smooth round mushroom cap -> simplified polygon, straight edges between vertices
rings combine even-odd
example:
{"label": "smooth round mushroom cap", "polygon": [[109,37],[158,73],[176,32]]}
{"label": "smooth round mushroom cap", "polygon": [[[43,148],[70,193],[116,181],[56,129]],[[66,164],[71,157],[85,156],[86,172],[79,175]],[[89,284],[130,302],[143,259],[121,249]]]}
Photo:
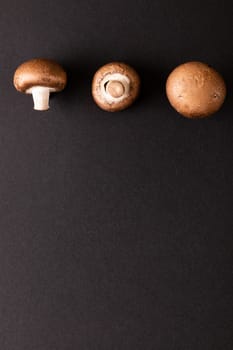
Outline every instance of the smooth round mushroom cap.
{"label": "smooth round mushroom cap", "polygon": [[203,118],[211,115],[219,110],[223,103],[226,95],[226,86],[224,81],[220,74],[216,70],[201,62],[189,62],[179,66],[172,71],[167,80],[166,85],[166,92],[169,101],[176,111],[188,118]]}
{"label": "smooth round mushroom cap", "polygon": [[67,77],[66,73],[62,67],[56,62],[52,60],[44,59],[36,58],[38,59],[33,59],[25,62],[18,67],[15,72],[14,77],[14,85],[17,90],[21,92],[27,92],[27,90],[35,86],[49,87],[55,91],[59,91],[63,90],[67,82]]}
{"label": "smooth round mushroom cap", "polygon": [[[120,62],[111,62],[101,67],[95,74],[93,78],[92,85],[92,95],[94,100],[98,106],[104,110],[112,112],[119,111],[124,109],[128,107],[135,101],[138,96],[140,88],[140,80],[139,76],[135,70],[127,64]],[[117,76],[122,77],[124,82],[118,79],[117,80]],[[105,89],[105,93],[103,95],[103,88]],[[110,99],[106,98],[109,94]]]}

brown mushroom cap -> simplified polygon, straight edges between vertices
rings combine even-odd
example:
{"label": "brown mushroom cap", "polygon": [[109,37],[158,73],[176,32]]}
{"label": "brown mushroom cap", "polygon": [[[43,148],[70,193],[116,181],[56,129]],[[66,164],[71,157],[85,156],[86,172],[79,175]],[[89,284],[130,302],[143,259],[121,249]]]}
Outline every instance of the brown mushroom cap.
{"label": "brown mushroom cap", "polygon": [[187,62],[174,69],[169,76],[166,83],[166,92],[169,101],[176,111],[188,118],[204,118],[218,111],[223,103],[226,95],[226,86],[224,81],[220,74],[216,70],[201,62]]}
{"label": "brown mushroom cap", "polygon": [[[95,73],[92,84],[92,94],[95,101],[98,106],[104,110],[113,112],[122,110],[130,106],[134,102],[137,97],[139,93],[140,85],[140,80],[139,76],[135,70],[127,64],[120,62],[112,62],[103,66]],[[126,77],[129,81],[129,91],[123,99],[120,95],[125,93],[124,86],[119,82],[114,79],[109,81],[109,85],[106,90],[116,99],[114,101],[108,101],[103,94],[101,88],[101,82],[110,74],[116,74],[116,73],[120,74]]]}
{"label": "brown mushroom cap", "polygon": [[62,67],[56,62],[52,60],[46,59],[36,58],[25,62],[18,67],[15,72],[14,77],[14,85],[17,90],[21,92],[25,92],[34,86],[39,86],[48,87],[54,89],[54,91],[59,91],[63,90],[65,86],[67,81],[67,77],[66,73]]}

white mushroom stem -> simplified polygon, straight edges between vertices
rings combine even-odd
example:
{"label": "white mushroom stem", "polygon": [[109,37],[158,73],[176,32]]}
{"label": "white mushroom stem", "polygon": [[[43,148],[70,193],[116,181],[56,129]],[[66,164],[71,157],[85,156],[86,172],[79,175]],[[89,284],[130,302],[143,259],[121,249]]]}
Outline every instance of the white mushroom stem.
{"label": "white mushroom stem", "polygon": [[50,109],[49,108],[49,100],[50,92],[56,91],[55,90],[55,89],[48,87],[38,86],[34,86],[26,91],[26,93],[31,94],[32,94],[34,103],[34,109],[42,111]]}
{"label": "white mushroom stem", "polygon": [[124,93],[124,86],[120,81],[110,80],[106,85],[106,92],[112,96],[112,97],[117,98],[121,97]]}
{"label": "white mushroom stem", "polygon": [[108,103],[119,102],[123,100],[129,96],[130,86],[130,81],[128,77],[122,74],[118,73],[114,73],[112,74],[107,74],[101,82],[101,86],[100,86],[102,97],[103,95],[105,99]]}

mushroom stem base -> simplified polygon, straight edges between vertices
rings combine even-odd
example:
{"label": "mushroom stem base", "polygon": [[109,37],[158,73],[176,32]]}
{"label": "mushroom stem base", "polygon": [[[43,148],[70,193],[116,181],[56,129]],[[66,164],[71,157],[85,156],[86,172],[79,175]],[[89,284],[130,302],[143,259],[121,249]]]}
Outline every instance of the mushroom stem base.
{"label": "mushroom stem base", "polygon": [[33,97],[34,105],[34,109],[42,111],[50,109],[49,108],[49,99],[51,88],[47,87],[35,86],[36,87],[32,87],[28,93],[31,93]]}

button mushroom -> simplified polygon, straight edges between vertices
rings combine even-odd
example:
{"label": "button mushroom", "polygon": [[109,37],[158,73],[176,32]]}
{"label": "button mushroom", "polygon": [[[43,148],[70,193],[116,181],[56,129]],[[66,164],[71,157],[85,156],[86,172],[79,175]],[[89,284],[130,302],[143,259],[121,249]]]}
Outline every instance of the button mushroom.
{"label": "button mushroom", "polygon": [[23,92],[27,94],[32,94],[34,102],[34,109],[42,111],[49,109],[49,96],[51,92],[57,92],[63,90],[65,86],[67,81],[67,77],[66,73],[62,67],[56,62],[52,60],[46,59],[36,58],[25,62],[18,67],[15,72],[14,77],[14,86],[18,91]]}
{"label": "button mushroom", "polygon": [[207,117],[219,110],[223,103],[226,95],[226,86],[224,81],[220,74],[216,70],[201,62],[187,62],[175,68],[168,77],[166,84],[166,92],[169,101],[176,111],[188,118],[202,118]]}
{"label": "button mushroom", "polygon": [[113,62],[107,64],[103,66],[95,73],[92,84],[92,93],[94,100],[98,106],[104,110],[113,112],[122,110],[130,106],[134,102],[137,97],[139,93],[140,83],[140,79],[136,71],[131,67],[124,63],[118,62]]}

